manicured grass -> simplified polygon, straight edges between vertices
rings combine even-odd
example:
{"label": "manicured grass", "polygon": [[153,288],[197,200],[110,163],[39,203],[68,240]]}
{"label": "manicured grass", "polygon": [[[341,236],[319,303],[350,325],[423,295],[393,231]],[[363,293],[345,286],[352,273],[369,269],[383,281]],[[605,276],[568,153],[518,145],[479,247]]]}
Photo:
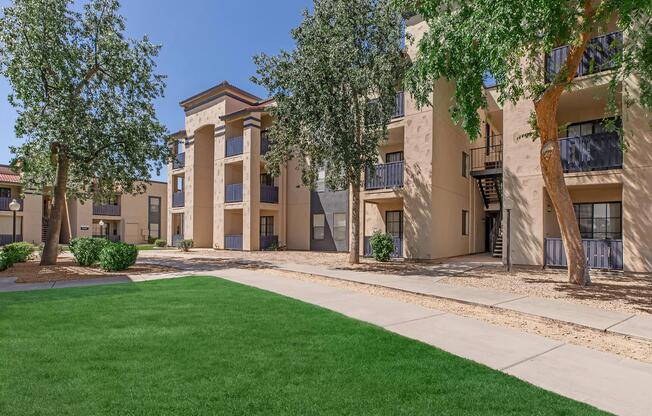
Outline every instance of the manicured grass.
{"label": "manicured grass", "polygon": [[501,373],[422,344],[308,304],[214,278],[187,278],[135,284],[0,294],[0,415],[274,415],[278,414],[297,415],[451,415],[468,414],[579,415],[600,414],[597,410],[532,386]]}
{"label": "manicured grass", "polygon": [[143,245],[138,245],[136,246],[139,251],[145,251],[161,249],[152,244],[141,244]]}

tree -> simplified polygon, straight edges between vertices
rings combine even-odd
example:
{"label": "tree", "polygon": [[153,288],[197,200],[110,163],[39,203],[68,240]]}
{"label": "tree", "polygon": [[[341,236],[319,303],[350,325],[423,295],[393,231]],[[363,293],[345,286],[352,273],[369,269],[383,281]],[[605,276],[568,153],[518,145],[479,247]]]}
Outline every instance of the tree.
{"label": "tree", "polygon": [[274,120],[270,133],[274,143],[266,156],[270,173],[278,175],[281,165],[292,159],[298,160],[304,184],[314,187],[319,168],[326,168],[326,183],[330,189],[350,189],[352,202],[352,217],[349,259],[351,263],[359,263],[360,205],[360,187],[363,173],[377,164],[379,143],[386,138],[388,125],[394,112],[397,87],[403,77],[406,64],[401,48],[401,16],[390,4],[390,0],[315,0],[313,13],[304,10],[304,21],[291,34],[297,45],[291,52],[283,51],[276,56],[260,55],[253,58],[259,69],[253,81],[267,88],[277,103],[271,110]]}
{"label": "tree", "polygon": [[139,193],[144,191],[152,169],[159,171],[169,157],[169,150],[165,143],[166,130],[157,120],[153,104],[164,92],[164,77],[155,73],[155,63],[160,47],[150,43],[146,37],[139,41],[125,39],[125,21],[118,13],[120,3],[116,0],[89,0],[80,12],[73,10],[73,0],[14,0],[13,4],[5,8],[0,19],[0,73],[7,77],[14,91],[8,100],[17,109],[16,136],[27,139],[21,146],[10,148],[14,156],[12,164],[20,170],[24,187],[34,189],[52,189],[53,202],[41,264],[55,264],[66,197],[82,200],[107,196],[112,192]]}
{"label": "tree", "polygon": [[[641,80],[643,94],[640,101],[651,106],[652,54],[651,15],[652,3],[648,0],[579,0],[530,1],[490,0],[461,1],[453,0],[397,0],[407,11],[421,15],[430,27],[418,44],[418,56],[407,76],[406,83],[420,105],[426,105],[435,80],[442,78],[455,82],[454,102],[450,113],[472,139],[480,134],[480,110],[487,106],[483,83],[488,76],[495,77],[499,103],[531,100],[535,106],[531,119],[532,131],[523,135],[541,140],[540,160],[544,181],[559,223],[568,261],[569,281],[585,286],[591,282],[577,221],[562,170],[558,138],[557,109],[562,93],[572,87],[574,78],[593,33],[604,32],[610,19],[617,17],[619,27],[627,30],[627,41],[624,46],[613,43],[606,48],[625,48],[613,60],[614,69],[610,85],[610,97],[605,118],[616,114],[615,97],[618,81],[630,76],[638,76]],[[544,57],[556,47],[569,44],[568,56],[560,71],[547,77]]]}

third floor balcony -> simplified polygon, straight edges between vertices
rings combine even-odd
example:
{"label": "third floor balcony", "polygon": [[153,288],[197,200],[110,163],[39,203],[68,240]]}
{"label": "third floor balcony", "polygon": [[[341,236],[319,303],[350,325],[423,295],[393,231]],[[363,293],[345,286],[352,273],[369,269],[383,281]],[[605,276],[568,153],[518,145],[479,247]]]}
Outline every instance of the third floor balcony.
{"label": "third floor balcony", "polygon": [[226,145],[225,156],[228,157],[244,154],[243,153],[244,146],[243,148],[244,141],[242,136],[238,137],[226,138]]}
{"label": "third floor balcony", "polygon": [[398,161],[389,163],[381,164],[376,165],[374,170],[368,169],[365,176],[365,190],[374,190],[398,188],[402,188],[404,185],[404,161]]}
{"label": "third floor balcony", "polygon": [[184,153],[180,153],[176,154],[173,160],[173,170],[181,169],[185,167],[185,151]]}
{"label": "third floor balcony", "polygon": [[185,192],[182,190],[178,191],[175,191],[172,196],[172,207],[175,208],[179,208],[184,207],[185,203]]}

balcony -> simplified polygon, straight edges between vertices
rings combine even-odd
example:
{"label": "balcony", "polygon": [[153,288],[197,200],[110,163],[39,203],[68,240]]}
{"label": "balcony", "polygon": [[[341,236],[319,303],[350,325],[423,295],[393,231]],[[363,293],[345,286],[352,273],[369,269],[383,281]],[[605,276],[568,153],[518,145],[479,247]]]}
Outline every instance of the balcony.
{"label": "balcony", "polygon": [[[403,246],[401,237],[393,237],[394,249],[390,256],[393,258],[400,258],[403,256],[402,252]],[[373,256],[373,252],[370,241],[371,237],[365,236],[364,239],[364,255],[368,257]]]}
{"label": "balcony", "polygon": [[[583,56],[576,74],[576,77],[584,76],[609,70],[615,67],[614,58],[622,52],[623,38],[622,32],[614,32],[591,39]],[[551,54],[546,57],[546,82],[550,82],[558,75],[566,61],[570,47],[568,45],[553,49]]]}
{"label": "balcony", "polygon": [[14,199],[20,204],[20,208],[19,211],[23,211],[24,206],[24,202],[23,199],[19,198],[5,197],[0,197],[0,211],[10,211],[9,205]]}
{"label": "balcony", "polygon": [[[623,270],[623,240],[608,240],[583,239],[583,244],[589,267],[594,269],[615,270]],[[552,267],[567,267],[567,261],[563,243],[561,238],[547,238],[545,241],[545,265]]]}
{"label": "balcony", "polygon": [[275,186],[265,185],[261,185],[260,198],[260,202],[277,204],[279,200],[279,188]]}
{"label": "balcony", "polygon": [[261,155],[265,155],[269,150],[270,145],[270,141],[269,138],[266,133],[262,133],[264,134],[261,134],[260,153]]}
{"label": "balcony", "polygon": [[121,209],[120,205],[108,204],[99,204],[93,203],[93,215],[102,216],[121,216]]}
{"label": "balcony", "polygon": [[278,236],[274,235],[261,235],[260,238],[260,246],[261,250],[267,250],[271,247],[275,246],[278,247]]}
{"label": "balcony", "polygon": [[181,169],[185,167],[185,152],[183,153],[178,153],[175,157],[173,161],[173,170]]}
{"label": "balcony", "polygon": [[243,248],[243,236],[241,235],[225,235],[225,249],[228,250],[242,250]]}
{"label": "balcony", "polygon": [[228,203],[243,202],[243,183],[238,183],[236,184],[227,184],[225,187],[225,202]]}
{"label": "balcony", "polygon": [[383,164],[375,165],[375,171],[368,168],[365,177],[365,190],[371,190],[401,188],[404,184],[404,164],[404,161],[394,162]]}
{"label": "balcony", "polygon": [[180,208],[185,206],[185,192],[183,191],[178,191],[173,193],[172,198],[172,207],[175,208]]}
{"label": "balcony", "polygon": [[225,153],[226,157],[229,157],[243,154],[243,137],[235,137],[231,138],[226,138],[226,151]]}
{"label": "balcony", "polygon": [[497,143],[501,143],[496,145],[478,147],[470,149],[470,167],[471,173],[490,172],[499,173],[503,165],[503,148],[501,136],[493,136],[490,142]]}
{"label": "balcony", "polygon": [[395,103],[395,110],[393,116],[393,118],[397,118],[402,117],[405,115],[405,95],[403,91],[401,91],[396,94]]}
{"label": "balcony", "polygon": [[608,132],[578,137],[564,138],[559,140],[561,157],[563,170],[567,173],[605,170],[622,168],[623,164],[623,152],[620,139],[617,133],[606,133]]}

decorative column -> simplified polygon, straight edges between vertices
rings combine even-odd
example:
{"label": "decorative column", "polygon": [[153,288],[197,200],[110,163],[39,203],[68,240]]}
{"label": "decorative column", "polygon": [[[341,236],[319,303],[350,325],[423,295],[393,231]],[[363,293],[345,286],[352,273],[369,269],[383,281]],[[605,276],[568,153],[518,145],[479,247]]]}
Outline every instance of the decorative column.
{"label": "decorative column", "polygon": [[225,231],[225,164],[226,134],[227,128],[225,124],[215,126],[214,147],[214,198],[213,203],[214,207],[213,216],[214,214],[213,225],[213,248],[224,249]]}
{"label": "decorative column", "polygon": [[260,159],[261,113],[252,113],[243,120],[243,250],[248,251],[256,251],[260,249],[260,168]]}

